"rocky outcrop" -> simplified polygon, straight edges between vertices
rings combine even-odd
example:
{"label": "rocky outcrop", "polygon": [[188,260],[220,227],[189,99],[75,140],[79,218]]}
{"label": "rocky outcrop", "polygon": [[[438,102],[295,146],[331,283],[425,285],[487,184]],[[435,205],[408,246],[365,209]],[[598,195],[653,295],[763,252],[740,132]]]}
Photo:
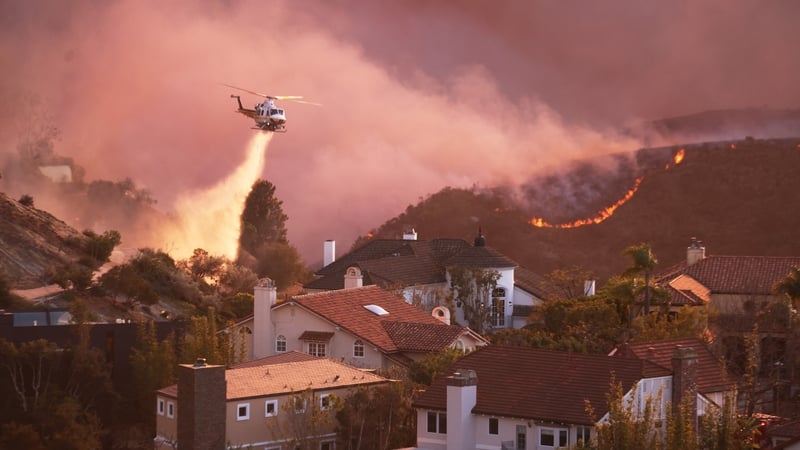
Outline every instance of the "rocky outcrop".
{"label": "rocky outcrop", "polygon": [[33,206],[26,206],[0,192],[0,269],[10,281],[11,286],[17,289],[27,289],[47,284],[47,272],[52,268],[75,261],[80,257],[86,238],[83,234],[52,215]]}

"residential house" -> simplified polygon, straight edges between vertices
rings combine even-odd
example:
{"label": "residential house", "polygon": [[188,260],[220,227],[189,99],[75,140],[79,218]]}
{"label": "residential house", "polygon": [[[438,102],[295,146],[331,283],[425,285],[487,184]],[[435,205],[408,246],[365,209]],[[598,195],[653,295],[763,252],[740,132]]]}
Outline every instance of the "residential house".
{"label": "residential house", "polygon": [[304,352],[316,356],[334,358],[356,367],[369,368],[386,368],[397,365],[406,366],[430,353],[449,348],[457,348],[470,351],[488,344],[487,340],[467,327],[450,324],[447,309],[439,309],[429,313],[409,304],[395,294],[375,285],[298,295],[280,303],[276,303],[276,288],[270,279],[263,279],[255,288],[254,316],[235,325],[231,332],[246,339],[249,358],[259,358],[294,351]]}
{"label": "residential house", "polygon": [[694,238],[687,248],[687,260],[657,275],[657,283],[668,288],[671,295],[671,303],[672,307],[710,305],[722,315],[736,315],[751,314],[757,311],[765,304],[781,298],[773,293],[773,286],[784,279],[794,267],[800,267],[800,257],[748,256],[707,256],[705,246]]}
{"label": "residential house", "polygon": [[[445,375],[436,380],[414,403],[417,413],[417,449],[460,450],[465,448],[548,450],[570,447],[593,438],[594,427],[608,420],[607,396],[612,383],[620,383],[625,401],[631,400],[636,413],[642,413],[645,399],[652,398],[656,418],[666,418],[668,404],[678,405],[686,399],[697,404],[691,410],[703,415],[711,401],[696,391],[697,354],[689,347],[675,348],[668,368],[644,359],[610,357],[605,355],[579,354],[521,347],[488,346],[469,354],[454,364]],[[594,417],[587,412],[587,403],[593,408]]]}
{"label": "residential house", "polygon": [[[800,267],[800,257],[748,256],[716,256],[706,255],[706,247],[694,238],[687,249],[687,260],[657,275],[656,282],[669,290],[672,311],[685,306],[708,306],[718,314],[720,326],[715,339],[722,347],[720,353],[724,355],[730,366],[740,371],[744,369],[746,362],[744,358],[746,352],[745,337],[753,333],[755,320],[770,308],[785,298],[773,293],[773,286],[786,278],[795,267]],[[778,379],[786,375],[783,365],[794,358],[786,353],[789,331],[786,327],[786,320],[777,320],[772,322],[762,321],[757,328],[760,336],[761,375]]]}
{"label": "residential house", "polygon": [[385,384],[391,382],[382,377],[330,359],[320,358],[297,352],[287,352],[282,354],[252,361],[229,368],[206,364],[203,359],[192,365],[178,365],[178,384],[158,390],[156,397],[156,427],[155,448],[223,449],[228,448],[293,449],[302,443],[311,443],[316,449],[331,450],[335,448],[335,419],[331,412],[325,411],[331,406],[334,396],[344,398],[355,388]]}
{"label": "residential house", "polygon": [[[401,291],[406,301],[429,311],[438,306],[447,306],[443,299],[451,292],[447,267],[458,266],[496,271],[500,275],[496,288],[486,302],[491,309],[490,329],[519,328],[526,325],[533,306],[540,304],[548,293],[542,279],[487,245],[484,235],[479,231],[472,245],[463,239],[439,238],[426,241],[417,239],[417,233],[413,229],[406,232],[402,239],[374,239],[338,259],[335,258],[335,241],[326,241],[324,247],[324,267],[317,271],[317,278],[304,286],[310,292],[320,292],[364,285],[376,285],[389,289]],[[456,304],[452,307],[453,320],[464,325],[464,313],[460,305]]]}
{"label": "residential house", "polygon": [[677,338],[650,342],[634,343],[626,343],[612,350],[608,355],[625,358],[634,358],[651,362],[665,368],[670,368],[675,348],[692,348],[696,354],[697,358],[696,378],[697,392],[710,402],[721,407],[726,401],[735,400],[737,388],[737,380],[712,352],[708,345],[700,339],[694,338]]}

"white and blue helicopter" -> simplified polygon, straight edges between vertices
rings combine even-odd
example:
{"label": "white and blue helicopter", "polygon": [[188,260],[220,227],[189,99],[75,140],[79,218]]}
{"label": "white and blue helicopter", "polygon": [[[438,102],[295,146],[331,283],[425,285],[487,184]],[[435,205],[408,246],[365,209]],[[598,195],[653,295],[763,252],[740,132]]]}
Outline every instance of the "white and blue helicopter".
{"label": "white and blue helicopter", "polygon": [[265,98],[264,102],[258,103],[251,109],[243,107],[240,96],[231,94],[231,98],[236,98],[238,105],[238,112],[254,120],[256,125],[255,129],[274,132],[286,132],[286,115],[284,109],[276,107],[275,100],[290,101],[318,106],[322,105],[304,100],[302,96],[273,96],[253,91],[230,85],[224,84],[225,86]]}

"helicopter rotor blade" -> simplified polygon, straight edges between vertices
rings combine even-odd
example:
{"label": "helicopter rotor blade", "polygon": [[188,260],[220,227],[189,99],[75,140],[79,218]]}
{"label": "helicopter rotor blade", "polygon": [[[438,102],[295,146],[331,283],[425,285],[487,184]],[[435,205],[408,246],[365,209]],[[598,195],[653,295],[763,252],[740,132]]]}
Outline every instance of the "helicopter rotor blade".
{"label": "helicopter rotor blade", "polygon": [[221,83],[225,86],[245,92],[262,97],[271,99],[275,99],[279,97],[277,97],[253,91],[235,86],[223,83]]}
{"label": "helicopter rotor blade", "polygon": [[275,99],[281,100],[292,101],[298,103],[307,104],[317,106],[322,106],[321,104],[304,100],[302,96],[276,96]]}

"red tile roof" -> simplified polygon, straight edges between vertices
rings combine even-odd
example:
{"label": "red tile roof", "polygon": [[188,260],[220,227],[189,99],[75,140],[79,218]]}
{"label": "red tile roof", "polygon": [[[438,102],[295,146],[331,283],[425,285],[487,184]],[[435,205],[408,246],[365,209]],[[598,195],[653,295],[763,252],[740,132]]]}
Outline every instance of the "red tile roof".
{"label": "red tile roof", "polygon": [[774,284],[784,279],[793,267],[800,267],[800,257],[741,256],[709,256],[690,266],[682,265],[671,269],[668,274],[663,274],[658,278],[663,279],[668,276],[667,281],[682,273],[687,274],[708,288],[712,294],[739,294],[770,295]]}
{"label": "red tile roof", "polygon": [[[404,350],[393,338],[398,337],[403,345],[407,345],[407,341],[397,327],[388,326],[390,330],[395,330],[394,334],[389,332],[383,322],[395,322],[427,326],[432,330],[418,336],[417,348],[442,348],[453,343],[455,336],[450,332],[451,328],[429,314],[405,302],[405,300],[377,286],[373,285],[357,288],[322,292],[292,297],[291,301],[337,325],[351,334],[365,340],[385,353],[391,353]],[[376,305],[387,311],[387,315],[378,315],[366,309],[365,305]]]}
{"label": "red tile roof", "polygon": [[429,324],[389,321],[383,321],[382,325],[399,350],[403,351],[422,352],[430,352],[442,350],[448,346],[468,329],[462,326],[442,326],[442,324]]}
{"label": "red tile roof", "polygon": [[334,336],[334,332],[311,331],[307,330],[300,335],[299,339],[304,341],[321,342],[328,342]]}
{"label": "red tile roof", "polygon": [[477,372],[477,403],[471,413],[497,416],[512,417],[558,423],[592,425],[593,421],[585,411],[587,400],[601,417],[608,411],[606,398],[612,377],[627,391],[643,377],[667,376],[672,372],[643,360],[610,357],[603,355],[579,354],[521,347],[499,346],[487,346],[472,352],[454,364],[445,375],[437,379],[413,405],[418,408],[446,410],[446,377],[461,369],[471,369]]}
{"label": "red tile roof", "polygon": [[274,355],[248,361],[230,366],[229,369],[233,369],[249,367],[292,362],[299,362],[317,359],[320,357],[313,356],[306,353],[295,351],[289,351],[284,353],[279,353]]}
{"label": "red tile roof", "polygon": [[726,371],[725,367],[704,342],[696,338],[679,338],[652,342],[632,343],[620,348],[616,355],[623,357],[632,357],[649,361],[672,371],[672,358],[676,347],[683,347],[692,348],[698,356],[697,369],[697,384],[698,392],[706,394],[728,390],[734,387],[736,383],[732,375]]}

